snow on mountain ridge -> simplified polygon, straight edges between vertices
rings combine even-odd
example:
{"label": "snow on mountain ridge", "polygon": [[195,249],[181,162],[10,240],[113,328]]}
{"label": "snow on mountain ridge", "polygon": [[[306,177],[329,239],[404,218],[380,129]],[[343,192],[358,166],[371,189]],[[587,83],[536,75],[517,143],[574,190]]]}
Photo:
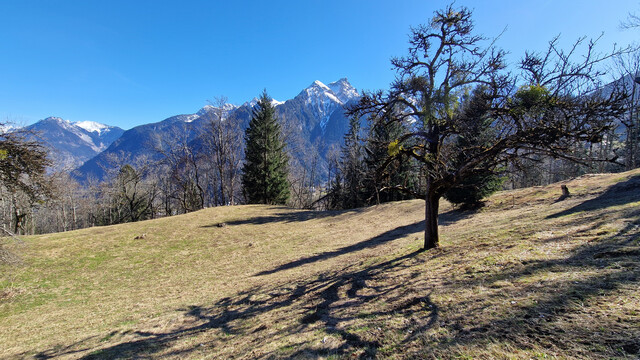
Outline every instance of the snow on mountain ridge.
{"label": "snow on mountain ridge", "polygon": [[[206,114],[219,108],[215,106],[209,104],[207,105],[206,105],[197,112],[196,114],[201,116]],[[229,112],[237,108],[239,106],[228,103],[227,103],[223,105],[223,109],[225,112]]]}
{"label": "snow on mountain ridge", "polygon": [[333,112],[345,104],[332,90],[330,87],[317,80],[301,92],[297,97],[302,99],[306,106],[310,107],[315,117],[320,118],[320,126],[324,131],[329,120]]}
{"label": "snow on mountain ridge", "polygon": [[186,115],[186,116],[183,121],[186,123],[188,123],[192,122],[197,119],[200,118],[200,115],[196,114],[192,114],[190,115]]}
{"label": "snow on mountain ridge", "polygon": [[78,138],[83,145],[88,147],[93,151],[97,153],[104,151],[108,146],[110,144],[106,144],[102,141],[105,136],[109,137],[113,130],[120,130],[119,128],[92,121],[83,121],[73,122],[59,117],[51,116],[42,120],[43,123],[52,122],[57,123],[58,126]]}
{"label": "snow on mountain ridge", "polygon": [[[259,100],[256,96],[252,100],[243,104],[252,108],[256,106]],[[271,101],[271,105],[274,107],[284,104],[284,102],[282,101],[278,101],[272,98]]]}
{"label": "snow on mountain ridge", "polygon": [[313,102],[317,102],[318,98],[325,97],[335,102],[342,103],[339,98],[335,95],[331,89],[320,81],[316,80],[313,84],[304,90],[307,96],[305,103],[310,104]]}
{"label": "snow on mountain ridge", "polygon": [[320,81],[319,80],[315,80],[310,87],[318,87],[325,90],[330,90],[330,88],[326,85]]}
{"label": "snow on mountain ridge", "polygon": [[[195,120],[204,116],[206,117],[210,116],[209,114],[219,109],[220,108],[212,105],[206,105],[199,110],[196,114],[190,115],[186,122],[191,122]],[[223,113],[222,116],[224,120],[230,112],[238,108],[239,106],[227,103],[222,106]],[[218,115],[213,115],[216,116]]]}
{"label": "snow on mountain ridge", "polygon": [[15,130],[19,128],[17,127],[16,127],[11,124],[0,124],[0,133],[7,133]]}
{"label": "snow on mountain ridge", "polygon": [[331,83],[328,86],[331,90],[340,100],[344,105],[350,100],[355,99],[360,97],[360,96],[356,89],[348,82],[347,78],[343,78],[339,80]]}
{"label": "snow on mountain ridge", "polygon": [[52,117],[48,117],[41,121],[45,122],[54,122],[58,124],[63,128],[69,131],[73,131],[75,128],[69,120],[61,119],[63,118],[58,117],[50,116]]}
{"label": "snow on mountain ridge", "polygon": [[79,121],[81,122],[76,122],[72,123],[72,124],[81,128],[89,132],[97,132],[99,136],[103,131],[111,129],[111,127],[110,126],[92,121]]}

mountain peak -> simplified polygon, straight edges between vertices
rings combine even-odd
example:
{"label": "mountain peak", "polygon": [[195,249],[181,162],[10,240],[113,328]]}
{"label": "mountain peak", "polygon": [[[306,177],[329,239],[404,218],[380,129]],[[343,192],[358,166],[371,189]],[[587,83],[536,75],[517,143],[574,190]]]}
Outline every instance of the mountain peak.
{"label": "mountain peak", "polygon": [[217,109],[215,106],[211,105],[206,105],[200,109],[196,114],[200,116],[204,115],[208,113]]}
{"label": "mountain peak", "polygon": [[329,86],[336,84],[347,84],[348,86],[352,86],[351,85],[346,77],[345,77],[329,84]]}
{"label": "mountain peak", "polygon": [[[255,107],[259,101],[260,100],[256,97],[255,97],[250,101],[245,103],[244,105],[248,106],[251,108]],[[271,98],[271,105],[274,107],[284,104],[284,102],[283,101],[279,101],[275,99]]]}
{"label": "mountain peak", "polygon": [[325,98],[343,105],[350,101],[350,100],[359,98],[360,96],[354,87],[348,82],[347,78],[342,78],[327,85],[318,80],[314,81],[311,85],[301,92],[298,96],[302,96],[308,100],[312,98]]}
{"label": "mountain peak", "polygon": [[42,120],[42,121],[49,122],[58,122],[62,123],[66,122],[68,123],[70,122],[59,117],[51,116]]}
{"label": "mountain peak", "polygon": [[107,130],[111,128],[110,126],[92,121],[82,121],[73,123],[75,125],[91,133],[91,132],[95,132],[99,134],[103,131]]}
{"label": "mountain peak", "polygon": [[332,90],[335,95],[339,98],[342,103],[346,104],[350,100],[355,99],[361,97],[357,91],[348,81],[346,77],[340,79],[337,81],[330,83],[328,87]]}
{"label": "mountain peak", "polygon": [[318,87],[324,89],[329,90],[329,87],[320,81],[319,80],[315,80],[309,87],[309,88],[314,87]]}
{"label": "mountain peak", "polygon": [[51,169],[56,170],[71,169],[92,158],[112,144],[124,131],[120,128],[91,121],[72,122],[55,116],[50,116],[26,127],[27,130],[34,130],[41,134],[38,137],[38,141],[42,142],[49,150],[49,154],[53,162]]}

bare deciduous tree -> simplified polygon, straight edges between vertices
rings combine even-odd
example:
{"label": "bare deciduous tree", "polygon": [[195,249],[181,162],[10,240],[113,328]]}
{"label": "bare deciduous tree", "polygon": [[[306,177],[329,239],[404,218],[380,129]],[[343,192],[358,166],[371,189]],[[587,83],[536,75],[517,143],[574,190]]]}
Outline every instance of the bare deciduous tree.
{"label": "bare deciduous tree", "polygon": [[619,122],[624,126],[625,132],[625,166],[627,170],[635,168],[639,165],[638,158],[639,152],[638,148],[640,120],[639,121],[638,106],[640,99],[640,50],[620,54],[616,59],[616,69],[615,73],[618,79],[613,83],[617,90],[627,94],[626,106],[628,110],[627,116],[621,117]]}
{"label": "bare deciduous tree", "polygon": [[51,193],[50,183],[45,175],[46,169],[50,164],[46,149],[36,140],[37,134],[24,129],[12,129],[5,123],[0,123],[0,185],[3,189],[3,199],[10,209],[8,216],[4,219],[4,223],[9,225],[15,233],[33,232],[32,209],[34,204],[50,197]]}
{"label": "bare deciduous tree", "polygon": [[243,155],[243,130],[239,119],[229,115],[229,106],[225,97],[217,97],[211,104],[212,107],[206,113],[207,126],[204,132],[201,136],[202,142],[214,169],[219,191],[216,201],[216,205],[234,205],[237,201],[237,196],[240,190],[240,177]]}
{"label": "bare deciduous tree", "polygon": [[169,191],[168,196],[178,202],[181,212],[189,212],[199,210],[205,207],[205,173],[204,168],[203,153],[195,149],[189,138],[186,126],[184,128],[175,130],[169,138],[158,139],[157,144],[156,151],[162,155],[161,165],[164,165],[168,172],[168,176],[172,187],[165,190]]}
{"label": "bare deciduous tree", "polygon": [[[484,39],[474,34],[470,11],[465,8],[456,9],[451,5],[443,10],[436,12],[430,23],[411,30],[408,56],[393,59],[392,63],[398,74],[389,91],[366,93],[358,104],[349,111],[352,116],[370,116],[386,124],[402,122],[408,130],[388,145],[389,163],[399,158],[412,158],[423,164],[426,176],[426,187],[424,193],[416,194],[425,199],[425,250],[439,246],[438,225],[439,200],[447,190],[473,175],[489,172],[511,160],[539,154],[579,161],[571,152],[573,144],[599,142],[604,132],[611,128],[611,119],[624,113],[624,96],[614,91],[606,97],[596,91],[601,73],[595,66],[616,54],[612,53],[601,56],[594,53],[594,42],[589,42],[580,60],[574,60],[583,40],[578,40],[568,52],[558,48],[557,38],[551,41],[547,50],[542,53],[527,53],[520,65],[521,73],[517,77],[505,73],[504,52],[494,48],[491,43],[483,46]],[[476,136],[465,132],[475,121],[489,124],[493,130],[483,133],[492,135],[480,142],[471,142],[470,147],[460,148],[455,140],[462,136]]]}

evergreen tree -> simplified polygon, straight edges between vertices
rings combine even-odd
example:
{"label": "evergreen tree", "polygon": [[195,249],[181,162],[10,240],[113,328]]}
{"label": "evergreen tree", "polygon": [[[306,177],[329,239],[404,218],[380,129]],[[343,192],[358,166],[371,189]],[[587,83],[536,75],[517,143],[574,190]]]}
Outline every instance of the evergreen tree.
{"label": "evergreen tree", "polygon": [[342,201],[342,208],[356,208],[364,205],[362,189],[364,169],[363,164],[362,147],[360,133],[360,120],[356,117],[351,117],[348,131],[344,137],[344,143],[342,149],[342,155],[340,169],[344,181]]}
{"label": "evergreen tree", "polygon": [[275,116],[275,110],[271,103],[271,99],[265,89],[253,111],[252,118],[245,133],[246,151],[242,182],[245,195],[248,203],[269,204],[285,204],[290,197],[290,185],[288,179],[288,157],[286,153],[280,125]]}
{"label": "evergreen tree", "polygon": [[[469,97],[463,96],[462,105],[463,109],[457,117],[459,134],[455,140],[456,145],[452,150],[458,154],[451,154],[453,159],[452,163],[454,167],[461,167],[485,148],[491,145],[492,140],[496,138],[496,129],[491,125],[494,119],[490,117],[491,103],[492,99],[485,87],[480,86],[475,89]],[[483,206],[482,200],[501,188],[504,179],[499,173],[498,166],[485,166],[488,164],[482,164],[478,166],[470,174],[444,193],[444,197],[452,203],[459,205],[464,209],[474,209]]]}
{"label": "evergreen tree", "polygon": [[374,204],[416,198],[413,194],[418,192],[419,169],[411,158],[401,156],[394,158],[388,164],[384,163],[389,160],[388,151],[388,144],[400,137],[403,131],[403,123],[393,123],[383,126],[374,118],[369,118],[370,124],[366,141],[364,158],[365,168],[364,180],[365,192],[365,197],[370,204]]}

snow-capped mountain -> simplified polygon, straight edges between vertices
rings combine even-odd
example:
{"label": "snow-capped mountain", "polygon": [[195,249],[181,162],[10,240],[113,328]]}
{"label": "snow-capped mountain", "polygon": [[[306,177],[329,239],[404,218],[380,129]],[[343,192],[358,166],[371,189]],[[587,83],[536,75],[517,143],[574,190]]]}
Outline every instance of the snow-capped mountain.
{"label": "snow-capped mountain", "polygon": [[55,170],[72,169],[80,165],[96,155],[107,149],[110,144],[122,135],[124,131],[118,127],[111,126],[89,121],[73,122],[57,117],[49,117],[26,127],[26,129],[34,132],[37,139],[43,142],[48,149],[54,164],[51,169]]}
{"label": "snow-capped mountain", "polygon": [[[319,81],[315,81],[295,97],[284,102],[273,100],[272,104],[275,108],[277,117],[296,135],[297,149],[291,149],[292,161],[298,161],[304,165],[305,161],[301,149],[314,147],[318,150],[323,161],[328,149],[341,143],[348,126],[348,120],[344,113],[344,106],[350,102],[359,99],[359,94],[346,78],[326,85]],[[218,107],[207,105],[192,114],[176,115],[156,123],[141,125],[126,131],[104,151],[78,168],[76,174],[81,179],[91,176],[100,179],[104,176],[104,167],[112,155],[125,156],[133,161],[137,159],[157,159],[161,156],[156,149],[179,138],[184,141],[195,143],[199,142],[198,135],[202,134],[203,130],[211,116],[217,116]],[[257,102],[257,98],[238,106],[228,104],[223,107],[223,118],[233,117],[239,120],[243,127],[248,126],[253,108]]]}
{"label": "snow-capped mountain", "polygon": [[335,110],[343,106],[344,102],[340,100],[333,90],[321,82],[316,80],[313,84],[301,92],[296,98],[300,98],[308,108],[312,111],[314,116],[320,119],[320,127],[324,130],[331,115]]}
{"label": "snow-capped mountain", "polygon": [[85,130],[90,133],[96,133],[99,135],[104,131],[106,132],[111,130],[113,127],[103,124],[91,121],[81,121],[79,122],[72,123],[72,124]]}
{"label": "snow-capped mountain", "polygon": [[[199,115],[197,117],[208,116],[211,114],[216,114],[217,117],[217,112],[221,109],[217,107],[212,105],[206,105],[198,111],[195,115]],[[222,105],[223,117],[225,117],[231,112],[237,108],[238,108],[238,106],[231,104],[226,104]]]}
{"label": "snow-capped mountain", "polygon": [[355,100],[360,98],[360,96],[356,89],[348,82],[347,78],[343,78],[335,82],[330,83],[328,86],[336,97],[344,104],[346,104],[350,101]]}
{"label": "snow-capped mountain", "polygon": [[322,142],[321,152],[333,144],[340,144],[348,126],[348,120],[344,112],[349,102],[358,100],[360,96],[353,86],[344,78],[328,85],[316,80],[310,86],[303,90],[293,99],[288,101],[276,110],[280,110],[280,114],[286,118],[295,118],[294,123],[300,125],[302,130],[308,132],[308,138],[311,143]]}
{"label": "snow-capped mountain", "polygon": [[[243,106],[247,106],[251,108],[255,107],[257,104],[259,100],[258,97],[254,97],[251,101],[247,102],[244,103]],[[274,108],[285,103],[284,102],[275,100],[276,99],[271,99],[271,104]]]}
{"label": "snow-capped mountain", "polygon": [[[217,116],[215,113],[218,109],[211,105],[207,105],[195,113],[191,114],[184,114],[173,116],[159,122],[141,125],[126,131],[105,150],[87,161],[74,171],[74,175],[81,180],[91,177],[98,179],[103,179],[105,175],[105,169],[110,167],[114,158],[123,158],[134,164],[141,158],[148,162],[157,160],[161,157],[160,150],[166,148],[167,144],[179,142],[192,142],[202,133],[211,116]],[[237,110],[237,106],[225,105],[224,109],[226,117]]]}

